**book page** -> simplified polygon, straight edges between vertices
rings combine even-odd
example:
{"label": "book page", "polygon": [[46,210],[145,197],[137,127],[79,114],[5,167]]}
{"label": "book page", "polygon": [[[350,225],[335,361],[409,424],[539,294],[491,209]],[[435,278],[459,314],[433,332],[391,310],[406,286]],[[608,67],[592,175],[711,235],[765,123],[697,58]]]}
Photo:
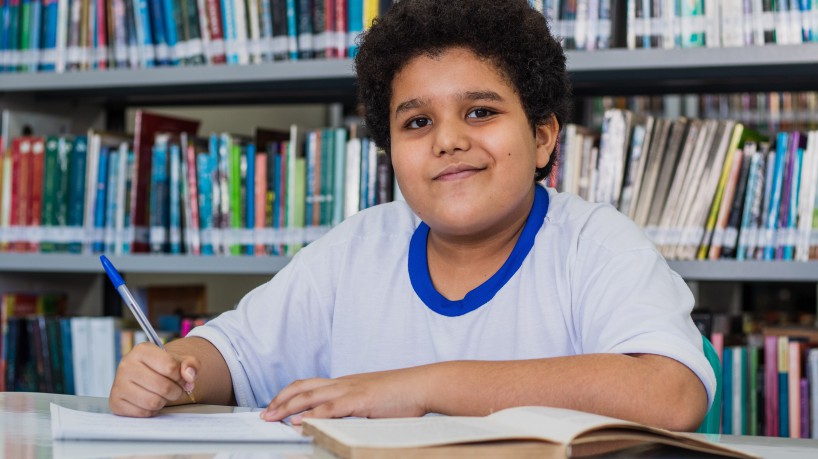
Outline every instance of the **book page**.
{"label": "book page", "polygon": [[[382,448],[403,448],[454,444],[530,438],[516,426],[507,426],[497,423],[487,422],[486,418],[472,417],[427,416],[418,418],[378,419],[308,419],[304,421],[344,444],[353,447]],[[310,429],[305,428],[305,433]]]}
{"label": "book page", "polygon": [[68,409],[52,403],[50,407],[51,417],[52,438],[56,440],[122,440],[239,442],[310,442],[309,438],[301,435],[292,427],[280,422],[267,422],[260,419],[258,412],[207,414],[185,413],[162,414],[151,418],[137,418],[123,417],[107,413],[95,413]]}
{"label": "book page", "polygon": [[492,414],[486,417],[495,423],[508,426],[518,432],[524,432],[532,438],[537,438],[557,443],[569,443],[580,434],[597,428],[614,426],[619,427],[638,426],[638,424],[627,421],[595,414],[559,408],[539,406],[528,406],[505,409]]}

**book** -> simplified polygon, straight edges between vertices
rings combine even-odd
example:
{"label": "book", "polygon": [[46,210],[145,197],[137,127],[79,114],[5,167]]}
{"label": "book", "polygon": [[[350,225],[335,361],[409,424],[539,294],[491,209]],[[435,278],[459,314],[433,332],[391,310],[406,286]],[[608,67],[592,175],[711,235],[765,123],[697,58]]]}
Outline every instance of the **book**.
{"label": "book", "polygon": [[390,453],[396,457],[469,457],[479,454],[500,457],[526,453],[528,457],[561,458],[583,454],[609,452],[641,444],[660,443],[729,457],[750,458],[753,454],[708,441],[691,434],[675,432],[609,417],[561,408],[528,406],[504,409],[484,417],[446,416],[429,416],[417,418],[377,419],[304,419],[303,433],[313,437],[316,444],[343,458],[384,457]]}
{"label": "book", "polygon": [[199,126],[199,121],[164,115],[138,110],[135,117],[133,150],[135,154],[133,182],[131,187],[130,206],[131,221],[129,226],[135,231],[132,251],[136,253],[144,253],[149,251],[149,204],[153,146],[156,133],[180,134],[184,132],[191,136],[195,136]]}

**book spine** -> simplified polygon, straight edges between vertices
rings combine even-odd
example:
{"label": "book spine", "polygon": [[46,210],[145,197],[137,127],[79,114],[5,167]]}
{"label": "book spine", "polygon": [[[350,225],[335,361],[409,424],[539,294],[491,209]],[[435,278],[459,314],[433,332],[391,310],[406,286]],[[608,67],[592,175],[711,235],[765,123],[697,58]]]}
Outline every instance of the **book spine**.
{"label": "book spine", "polygon": [[267,212],[268,206],[267,202],[268,182],[268,160],[269,154],[265,151],[261,151],[256,154],[255,160],[254,215],[254,225],[256,238],[254,242],[253,251],[253,255],[260,256],[266,254],[266,248],[264,243],[259,241],[259,236],[267,225]]}
{"label": "book spine", "polygon": [[174,142],[169,145],[169,165],[168,198],[168,246],[170,254],[180,254],[182,250],[180,192],[181,183],[180,180],[181,155],[180,145]]}
{"label": "book spine", "polygon": [[246,8],[247,12],[247,23],[249,35],[248,47],[250,62],[255,63],[259,63],[263,62],[262,54],[261,26],[260,7],[259,0],[247,0]]}
{"label": "book spine", "polygon": [[233,12],[233,18],[235,29],[235,39],[236,51],[238,58],[238,63],[243,65],[250,62],[250,51],[248,48],[248,41],[247,18],[245,5],[245,0],[232,0]]}
{"label": "book spine", "polygon": [[[83,227],[84,216],[86,163],[87,157],[87,137],[83,136],[77,136],[74,140],[69,162],[68,185],[67,215],[66,224],[73,227]],[[68,244],[67,248],[70,253],[81,253],[82,249],[82,241],[75,240]]]}
{"label": "book spine", "polygon": [[98,158],[97,184],[95,188],[95,193],[96,197],[94,209],[94,225],[95,233],[92,244],[92,253],[101,253],[105,251],[105,238],[104,234],[105,222],[105,218],[107,207],[106,203],[108,178],[108,165],[109,151],[107,146],[101,146]]}
{"label": "book spine", "polygon": [[235,13],[233,5],[235,0],[221,0],[221,8],[224,40],[225,44],[226,62],[229,64],[238,64],[239,58],[236,43],[236,29],[234,17]]}
{"label": "book spine", "polygon": [[158,3],[162,10],[160,15],[163,22],[161,25],[164,31],[164,37],[166,42],[167,56],[167,64],[174,66],[178,65],[185,60],[186,56],[181,52],[183,48],[181,43],[185,37],[179,37],[178,30],[180,24],[180,13],[178,10],[178,5],[174,4],[176,0],[160,0],[154,4]]}
{"label": "book spine", "polygon": [[334,178],[333,179],[333,208],[331,225],[335,226],[338,225],[344,217],[345,189],[345,185],[344,181],[346,170],[347,130],[342,128],[338,128],[334,130],[335,139],[334,142],[334,150],[331,156],[334,158],[333,169]]}
{"label": "book spine", "polygon": [[208,50],[210,57],[210,62],[214,64],[222,64],[226,63],[226,53],[221,5],[219,0],[203,0],[205,3],[206,18],[208,35],[209,39]]}
{"label": "book spine", "polygon": [[807,367],[809,386],[809,400],[811,416],[809,430],[810,438],[818,438],[818,349],[813,348],[808,350],[807,359]]}
{"label": "book spine", "polygon": [[[254,143],[250,142],[245,147],[243,160],[246,162],[246,167],[242,168],[246,171],[243,185],[244,195],[244,228],[252,230],[256,227],[256,206],[255,202],[256,198],[256,148]],[[253,255],[255,250],[254,244],[245,244],[244,251],[247,255]]]}
{"label": "book spine", "polygon": [[[42,137],[33,137],[31,147],[31,204],[28,225],[33,229],[41,226],[43,205],[44,159],[45,139]],[[38,252],[40,249],[40,239],[31,239],[28,249],[32,252]]]}
{"label": "book spine", "polygon": [[310,0],[311,11],[310,16],[312,33],[313,51],[314,58],[323,58],[328,56],[327,48],[329,32],[327,28],[326,11],[327,0]]}
{"label": "book spine", "polygon": [[272,0],[260,0],[260,25],[261,41],[262,57],[264,62],[272,62],[274,59],[273,41],[274,37],[273,28],[273,19]]}
{"label": "book spine", "polygon": [[347,17],[348,13],[347,2],[346,0],[335,0],[335,24],[333,37],[334,44],[333,46],[336,50],[337,57],[347,57],[347,40],[348,26]]}
{"label": "book spine", "polygon": [[347,8],[348,8],[348,16],[347,21],[348,27],[347,42],[348,56],[353,57],[357,56],[358,44],[358,39],[364,28],[363,7],[364,0],[349,0]]}
{"label": "book spine", "polygon": [[788,389],[789,409],[789,438],[801,438],[801,402],[800,398],[801,392],[800,386],[801,378],[801,371],[800,356],[801,358],[800,343],[797,341],[789,341],[788,346],[788,381],[789,385]]}
{"label": "book spine", "polygon": [[[28,226],[30,218],[31,200],[31,184],[32,180],[31,173],[32,168],[31,165],[31,138],[27,137],[21,137],[17,143],[18,165],[19,174],[17,200],[17,217],[16,224],[21,230]],[[18,235],[17,242],[14,246],[14,250],[18,252],[27,252],[29,248],[28,234],[27,227],[25,233],[21,231]]]}
{"label": "book spine", "polygon": [[215,196],[212,178],[211,160],[208,154],[200,154],[196,156],[198,185],[199,219],[199,225],[202,231],[201,246],[201,251],[203,255],[214,255],[213,240],[211,233],[213,229],[213,196]]}
{"label": "book spine", "polygon": [[[228,228],[239,229],[244,227],[243,218],[244,209],[242,207],[241,197],[242,189],[242,179],[241,156],[242,158],[241,146],[237,143],[231,141],[227,150],[229,173],[228,171],[229,203],[229,214],[230,216]],[[239,255],[241,252],[241,246],[235,242],[230,244],[229,251],[230,255]]]}
{"label": "book spine", "polygon": [[105,201],[104,234],[103,238],[104,242],[105,252],[111,253],[115,253],[116,249],[116,236],[115,238],[116,224],[115,220],[118,208],[120,204],[117,200],[116,193],[120,179],[118,165],[120,161],[120,152],[116,149],[111,149],[108,154],[109,157],[108,162],[109,163],[106,176]]}
{"label": "book spine", "polygon": [[779,410],[778,414],[779,422],[779,437],[790,437],[789,408],[790,410],[789,397],[789,345],[787,336],[782,336],[778,338],[778,388],[779,392],[778,396],[779,404],[778,402]]}
{"label": "book spine", "polygon": [[270,0],[272,13],[272,29],[273,33],[272,44],[273,60],[283,60],[288,59],[288,41],[287,18],[287,0]]}
{"label": "book spine", "polygon": [[181,2],[183,13],[180,20],[184,30],[184,38],[187,50],[184,54],[187,58],[187,63],[191,65],[200,65],[210,62],[209,54],[206,49],[210,42],[207,38],[207,20],[205,16],[205,4],[204,0],[183,0]]}
{"label": "book spine", "polygon": [[295,26],[297,31],[298,47],[298,59],[310,59],[314,57],[313,33],[311,0],[298,0],[294,3],[296,19]]}
{"label": "book spine", "polygon": [[286,14],[287,36],[287,52],[290,60],[297,60],[299,57],[298,40],[299,36],[298,23],[298,18],[296,4],[296,0],[286,0]]}
{"label": "book spine", "polygon": [[189,227],[187,239],[189,242],[191,254],[200,255],[202,248],[200,233],[200,211],[199,188],[197,172],[197,154],[194,145],[188,145],[185,156],[187,177],[184,178],[187,180],[187,188],[189,196],[190,218],[188,223]]}
{"label": "book spine", "polygon": [[169,216],[168,163],[168,146],[166,140],[157,139],[153,149],[150,202],[150,245],[152,253],[167,253],[168,237],[167,233]]}
{"label": "book spine", "polygon": [[57,55],[58,12],[58,0],[43,0],[42,8],[43,12],[42,49],[38,67],[39,71],[51,72],[56,69]]}

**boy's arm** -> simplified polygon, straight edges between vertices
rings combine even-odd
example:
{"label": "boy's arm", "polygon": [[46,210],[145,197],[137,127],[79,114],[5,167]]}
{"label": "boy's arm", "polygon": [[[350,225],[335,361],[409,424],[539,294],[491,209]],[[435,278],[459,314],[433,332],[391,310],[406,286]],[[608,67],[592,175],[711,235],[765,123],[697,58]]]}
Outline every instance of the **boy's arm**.
{"label": "boy's arm", "polygon": [[144,343],[137,346],[125,355],[119,365],[109,398],[109,406],[113,414],[136,417],[148,417],[156,415],[164,406],[188,403],[192,401],[185,391],[190,389],[197,402],[226,405],[233,402],[232,380],[227,365],[218,350],[209,341],[199,338],[186,338],[169,343],[164,350],[150,343]]}
{"label": "boy's arm", "polygon": [[[218,405],[236,405],[232,384],[232,379],[227,364],[218,349],[205,339],[196,337],[190,337],[172,341],[165,346],[167,351],[179,355],[195,357],[200,364],[196,376],[192,393],[197,403],[202,403]],[[172,404],[191,403],[186,393]]]}
{"label": "boy's arm", "polygon": [[654,355],[587,354],[575,356],[519,361],[466,361],[444,362],[399,370],[353,375],[335,379],[309,379],[293,383],[274,398],[264,415],[266,420],[277,420],[307,410],[304,417],[341,417],[345,416],[386,417],[416,416],[431,412],[453,415],[483,416],[508,407],[531,405],[562,407],[601,414],[674,430],[695,430],[705,415],[708,398],[703,385],[695,374],[684,365],[670,358]]}

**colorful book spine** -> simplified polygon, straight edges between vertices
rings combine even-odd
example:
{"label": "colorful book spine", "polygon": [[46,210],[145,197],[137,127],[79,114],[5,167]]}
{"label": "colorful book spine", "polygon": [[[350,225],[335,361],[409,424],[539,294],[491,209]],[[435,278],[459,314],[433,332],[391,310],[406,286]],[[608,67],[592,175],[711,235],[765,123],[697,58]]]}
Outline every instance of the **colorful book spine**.
{"label": "colorful book spine", "polygon": [[[43,206],[44,162],[45,139],[42,137],[33,137],[31,143],[31,178],[30,182],[31,186],[30,207],[28,226],[34,229],[41,226]],[[40,240],[34,240],[29,243],[28,250],[34,252],[40,252]]]}
{"label": "colorful book spine", "polygon": [[198,199],[200,208],[199,217],[199,225],[202,231],[201,248],[202,255],[214,255],[213,239],[210,232],[213,230],[213,204],[214,188],[212,178],[211,157],[207,154],[201,154],[196,156],[196,169],[198,181]]}
{"label": "colorful book spine", "polygon": [[153,147],[153,154],[150,199],[150,252],[155,253],[166,253],[168,240],[167,232],[169,216],[168,200],[169,196],[168,157],[168,145],[165,139],[158,139]]}
{"label": "colorful book spine", "polygon": [[[268,160],[269,154],[265,151],[258,151],[255,156],[255,168],[254,207],[253,211],[254,215],[254,227],[256,231],[255,235],[259,235],[267,225],[267,207],[266,196],[269,189],[268,184]],[[266,254],[265,244],[256,239],[253,246],[253,254],[257,256],[261,256]]]}
{"label": "colorful book spine", "polygon": [[[187,191],[189,196],[190,216],[187,225],[186,239],[189,244],[191,255],[199,255],[202,250],[200,231],[200,214],[200,210],[199,187],[197,173],[197,154],[194,145],[189,144],[185,153],[186,169]],[[198,155],[203,157],[207,158],[206,155]]]}
{"label": "colorful book spine", "polygon": [[105,251],[113,254],[116,250],[116,239],[115,235],[116,229],[116,218],[117,210],[120,204],[117,199],[116,192],[119,183],[121,179],[119,175],[119,168],[118,168],[120,153],[117,149],[112,149],[109,153],[107,175],[104,179],[107,183],[105,190],[105,206],[104,241]]}
{"label": "colorful book spine", "polygon": [[349,0],[347,8],[348,14],[347,22],[348,26],[347,40],[348,54],[351,58],[357,56],[358,43],[358,39],[364,28],[364,16],[363,12],[364,4],[364,0]]}
{"label": "colorful book spine", "polygon": [[298,17],[296,4],[297,0],[286,0],[286,13],[287,35],[287,52],[290,60],[297,60],[299,56],[298,41]]}
{"label": "colorful book spine", "polygon": [[214,64],[221,64],[226,63],[226,53],[222,10],[220,0],[200,0],[205,2],[206,9],[205,10],[206,14],[208,45],[208,53],[210,57],[210,62]]}
{"label": "colorful book spine", "polygon": [[94,253],[101,253],[105,251],[105,236],[104,236],[107,194],[109,148],[101,145],[98,157],[98,162],[97,185],[95,189],[96,196],[96,200],[94,208],[94,220],[95,236],[91,246]]}
{"label": "colorful book spine", "polygon": [[[244,227],[248,229],[254,229],[256,224],[256,147],[254,143],[250,142],[245,147],[246,174],[243,186],[245,198],[244,206]],[[255,251],[255,244],[247,244],[244,248],[246,255],[253,255]]]}
{"label": "colorful book spine", "polygon": [[157,57],[156,51],[154,47],[154,39],[152,31],[152,25],[151,16],[149,12],[148,0],[131,0],[134,9],[133,13],[136,43],[136,48],[139,58],[139,62],[141,66],[146,68],[155,66]]}
{"label": "colorful book spine", "polygon": [[790,408],[789,399],[789,344],[787,336],[780,336],[778,339],[778,388],[779,391],[778,400],[779,437],[790,437],[790,423],[789,412]]}
{"label": "colorful book spine", "polygon": [[175,66],[179,64],[186,56],[181,51],[183,49],[180,42],[177,25],[180,19],[180,13],[178,10],[179,5],[175,5],[175,0],[159,0],[154,2],[153,6],[159,3],[162,8],[161,19],[164,21],[162,25],[163,26],[167,52],[167,60],[168,64]]}
{"label": "colorful book spine", "polygon": [[[87,149],[88,145],[86,136],[78,136],[74,139],[72,152],[70,156],[68,178],[67,225],[74,227],[82,227],[84,219],[86,172]],[[73,242],[69,243],[67,248],[70,253],[81,253],[83,241],[74,240]]]}
{"label": "colorful book spine", "polygon": [[229,64],[239,64],[239,58],[236,41],[237,33],[236,28],[234,2],[233,0],[221,0],[221,7],[223,30],[226,58],[226,62]]}
{"label": "colorful book spine", "polygon": [[788,369],[789,429],[789,438],[801,438],[801,389],[800,385],[801,381],[801,345],[798,341],[790,340],[788,344]]}
{"label": "colorful book spine", "polygon": [[182,254],[182,232],[180,198],[181,183],[180,179],[181,159],[181,152],[180,145],[176,142],[169,144],[169,166],[168,199],[169,206],[168,213],[168,246],[170,254]]}
{"label": "colorful book spine", "polygon": [[789,137],[787,133],[778,133],[776,145],[775,160],[771,185],[771,195],[767,212],[767,219],[765,225],[765,234],[763,244],[763,260],[771,260],[775,258],[775,234],[778,224],[778,218],[780,206],[784,172],[788,141]]}
{"label": "colorful book spine", "polygon": [[171,61],[170,56],[167,37],[166,23],[164,18],[165,14],[163,6],[163,0],[149,0],[149,26],[152,32],[153,45],[155,53],[156,64],[162,66],[169,65]]}

